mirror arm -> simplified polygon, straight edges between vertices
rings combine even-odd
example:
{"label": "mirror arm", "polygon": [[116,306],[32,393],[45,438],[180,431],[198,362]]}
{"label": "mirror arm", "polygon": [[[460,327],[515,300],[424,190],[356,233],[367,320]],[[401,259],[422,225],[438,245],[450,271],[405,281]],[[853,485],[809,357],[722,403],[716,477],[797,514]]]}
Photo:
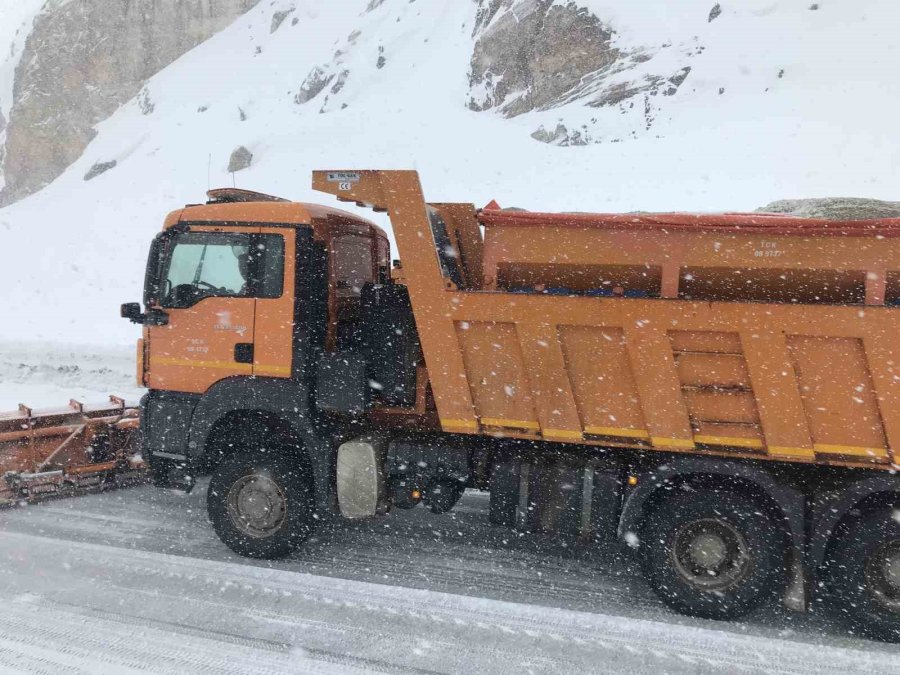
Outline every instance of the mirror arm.
{"label": "mirror arm", "polygon": [[141,323],[152,326],[164,326],[169,324],[169,314],[161,309],[155,308],[150,308],[146,314],[141,315],[142,319]]}

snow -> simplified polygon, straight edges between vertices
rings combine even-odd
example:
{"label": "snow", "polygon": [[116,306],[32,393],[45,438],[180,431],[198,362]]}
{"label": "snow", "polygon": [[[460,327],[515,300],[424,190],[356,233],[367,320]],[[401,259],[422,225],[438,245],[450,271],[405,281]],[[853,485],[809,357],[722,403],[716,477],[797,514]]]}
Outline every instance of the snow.
{"label": "snow", "polygon": [[763,609],[742,623],[720,623],[679,617],[666,610],[608,544],[580,549],[563,542],[519,535],[488,525],[485,494],[469,492],[453,512],[438,517],[421,508],[369,522],[321,529],[292,559],[270,563],[235,558],[215,537],[206,521],[203,486],[187,496],[147,486],[0,512],[2,574],[0,584],[0,667],[29,672],[65,664],[93,672],[148,668],[160,672],[421,672],[573,673],[607,671],[687,673],[881,673],[895,670],[899,646],[862,641],[839,633],[818,617]]}
{"label": "snow", "polygon": [[0,342],[0,411],[15,410],[20,403],[36,409],[65,406],[71,398],[86,403],[103,403],[111,395],[122,397],[130,404],[136,404],[144,391],[136,386],[134,349],[128,347],[69,344],[63,347],[58,343],[30,343]]}
{"label": "snow", "polygon": [[[616,108],[587,108],[577,101],[562,108],[505,119],[491,112],[475,113],[466,108],[475,5],[451,0],[413,3],[389,0],[366,13],[367,0],[264,3],[151,79],[146,87],[155,112],[145,116],[134,100],[98,126],[99,135],[63,177],[37,195],[0,211],[0,286],[11,290],[0,297],[0,316],[16,318],[0,326],[0,338],[126,345],[136,338],[137,329],[118,318],[118,304],[139,299],[147,245],[168,211],[201,200],[208,185],[236,185],[330,205],[330,197],[310,191],[310,171],[316,168],[414,168],[420,171],[428,199],[513,205],[540,210],[742,210],[787,197],[851,195],[895,199],[900,147],[892,114],[900,95],[894,71],[900,44],[891,38],[900,18],[900,5],[890,0],[821,4],[819,11],[790,0],[725,4],[720,18],[707,22],[711,2],[635,3],[618,0],[589,1],[628,46],[660,47],[650,63],[690,64],[692,71],[676,95],[653,100],[655,123],[643,131],[642,112],[623,114]],[[572,129],[584,122],[602,143],[564,149],[535,142],[529,134],[542,124],[552,130],[560,118]],[[345,86],[335,95],[327,89],[303,106],[292,101],[307,74],[318,65],[328,73],[350,72]],[[224,171],[231,151],[243,144],[254,154],[253,167],[232,176]],[[115,159],[119,166],[86,183],[82,177],[95,162]],[[270,33],[272,13],[297,6],[276,32]],[[682,48],[696,38],[706,51],[688,58]],[[387,64],[376,68],[382,52]]]}

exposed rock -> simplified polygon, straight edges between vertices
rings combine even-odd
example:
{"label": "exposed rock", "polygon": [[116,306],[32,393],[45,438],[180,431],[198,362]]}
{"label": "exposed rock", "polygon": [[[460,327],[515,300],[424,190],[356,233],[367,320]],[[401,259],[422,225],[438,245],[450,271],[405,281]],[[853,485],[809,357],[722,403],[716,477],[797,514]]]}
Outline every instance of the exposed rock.
{"label": "exposed rock", "polygon": [[[6,126],[6,120],[1,110],[0,113],[0,167],[3,167],[4,156],[5,154],[4,133]],[[1,172],[0,174],[0,187],[1,189],[3,184],[3,177]]]}
{"label": "exposed rock", "polygon": [[680,72],[672,76],[667,80],[670,85],[663,93],[665,95],[673,95],[686,79],[692,70],[690,66],[683,67]]}
{"label": "exposed rock", "polygon": [[[95,134],[94,126],[140,92],[148,78],[255,6],[259,0],[218,0],[214,2],[187,2],[175,0],[51,0],[35,20],[16,71],[12,107],[7,128],[3,172],[6,184],[0,195],[0,204],[9,203],[36,191],[54,179],[79,156]],[[149,94],[137,101],[143,112],[153,112]]]}
{"label": "exposed rock", "polygon": [[375,9],[384,3],[385,0],[370,0],[370,1],[366,9],[367,13]]}
{"label": "exposed rock", "polygon": [[[674,94],[690,72],[690,66],[683,66],[676,72],[649,73],[646,67],[630,76],[631,72],[654,57],[646,50],[636,50],[627,53],[613,46],[614,31],[588,10],[571,1],[563,6],[550,0],[482,0],[476,19],[476,43],[471,62],[469,108],[478,111],[494,109],[509,117],[532,111],[548,110],[576,101],[595,107],[617,105],[641,94]],[[671,59],[664,59],[667,69],[671,68]]]}
{"label": "exposed rock", "polygon": [[586,104],[592,107],[600,107],[616,105],[643,93],[654,95],[660,93],[665,96],[669,96],[675,94],[692,69],[688,66],[675,75],[667,78],[659,76],[648,76],[636,81],[616,83],[602,90],[595,99]]}
{"label": "exposed rock", "polygon": [[[513,116],[536,109],[545,109],[560,104],[568,93],[580,83],[585,75],[606,69],[617,61],[620,53],[611,45],[612,31],[605,27],[596,16],[572,3],[565,6],[554,5],[551,0],[531,0],[514,4],[512,0],[493,0],[478,18],[484,27],[490,24],[477,41],[471,63],[470,82],[474,94],[468,106],[475,111],[499,107],[506,116]],[[505,8],[510,10],[498,16],[498,11]]]}
{"label": "exposed rock", "polygon": [[343,70],[339,75],[335,83],[330,90],[332,94],[338,94],[343,88],[345,86],[350,74],[348,70]]}
{"label": "exposed rock", "polygon": [[84,180],[88,181],[117,166],[117,161],[115,160],[104,162],[98,162],[94,164],[84,176]]}
{"label": "exposed rock", "polygon": [[552,133],[547,131],[542,124],[536,131],[531,134],[531,137],[541,142],[550,144],[556,142],[567,135],[567,128],[562,124],[558,124],[556,128]]}
{"label": "exposed rock", "polygon": [[309,73],[301,85],[300,90],[294,97],[294,102],[298,104],[303,104],[314,98],[329,85],[334,78],[334,74],[326,74],[322,68],[317,66]]}
{"label": "exposed rock", "polygon": [[243,170],[251,166],[253,157],[252,153],[245,146],[239,146],[232,152],[227,169],[228,172],[235,172]]}
{"label": "exposed rock", "polygon": [[531,137],[541,142],[565,147],[570,146],[581,146],[586,145],[593,140],[587,132],[577,130],[571,131],[563,124],[559,122],[553,132],[548,132],[543,125],[530,135]]}
{"label": "exposed rock", "polygon": [[475,29],[473,35],[481,31],[489,25],[493,19],[501,9],[508,10],[514,5],[516,0],[483,0],[480,5],[476,15]]}
{"label": "exposed rock", "polygon": [[721,4],[716,3],[710,11],[708,18],[708,22],[711,22],[720,16],[722,12]]}
{"label": "exposed rock", "polygon": [[379,55],[376,64],[376,68],[381,69],[386,65],[386,58],[384,55],[384,47],[380,45],[378,49],[379,51]]}
{"label": "exposed rock", "polygon": [[[319,110],[320,115],[334,109],[334,106],[329,105],[332,96],[335,96],[342,91],[346,84],[350,74],[349,70],[343,70],[337,75],[336,79],[330,89],[330,93],[326,95]],[[331,82],[335,78],[334,75],[330,75],[327,82]],[[348,105],[343,102],[339,109],[345,109]]]}
{"label": "exposed rock", "polygon": [[146,87],[142,89],[137,98],[137,102],[142,114],[147,115],[153,113],[155,109],[155,105],[150,98],[149,90]]}
{"label": "exposed rock", "polygon": [[277,11],[273,14],[270,29],[270,33],[274,33],[281,26],[284,21],[289,15],[295,11],[295,8],[291,8],[286,10]]}
{"label": "exposed rock", "polygon": [[781,200],[773,202],[757,210],[758,212],[791,214],[802,217],[830,219],[835,220],[857,220],[879,218],[900,218],[900,202],[886,201],[863,198],[813,198],[809,199]]}

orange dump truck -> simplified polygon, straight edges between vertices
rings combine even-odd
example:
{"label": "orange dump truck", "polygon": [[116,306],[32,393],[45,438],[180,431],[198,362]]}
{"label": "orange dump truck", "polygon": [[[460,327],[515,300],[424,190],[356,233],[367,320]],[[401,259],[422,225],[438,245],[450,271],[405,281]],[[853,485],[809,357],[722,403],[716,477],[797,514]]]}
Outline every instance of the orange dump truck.
{"label": "orange dump truck", "polygon": [[789,588],[804,601],[825,602],[850,621],[880,635],[896,635],[900,625],[900,488],[895,455],[900,443],[900,220],[837,222],[758,214],[542,214],[452,203],[425,203],[416,172],[398,171],[314,172],[313,188],[389,215],[401,258],[392,265],[387,238],[378,227],[350,213],[239,190],[212,190],[209,202],[172,212],[150,250],[143,311],[138,303],[123,304],[123,316],[143,325],[138,378],[150,390],[141,403],[142,450],[158,485],[191,488],[197,475],[211,474],[207,507],[216,532],[235,552],[254,557],[281,557],[303,542],[318,520],[333,515],[360,519],[423,503],[436,513],[451,509],[466,487],[490,491],[490,520],[517,529],[588,539],[618,534],[639,556],[646,578],[666,603],[684,613],[717,618],[736,617]]}

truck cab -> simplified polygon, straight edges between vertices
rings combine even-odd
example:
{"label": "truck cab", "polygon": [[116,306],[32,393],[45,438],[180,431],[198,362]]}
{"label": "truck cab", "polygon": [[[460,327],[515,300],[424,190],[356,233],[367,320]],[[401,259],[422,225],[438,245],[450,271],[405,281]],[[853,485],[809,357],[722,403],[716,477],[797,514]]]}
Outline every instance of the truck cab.
{"label": "truck cab", "polygon": [[[302,368],[304,352],[295,348],[295,335],[284,327],[293,325],[308,331],[310,319],[322,321],[328,348],[337,348],[359,316],[360,295],[364,284],[385,280],[389,274],[389,249],[386,235],[379,227],[348,213],[237,190],[220,190],[211,192],[208,205],[186,207],[167,216],[164,229],[151,246],[145,285],[145,323],[141,381],[149,389],[201,394],[221,379],[239,376],[289,378]],[[308,292],[313,282],[325,283],[328,316],[315,316],[317,300]]]}
{"label": "truck cab", "polygon": [[[325,363],[343,371],[356,365],[359,385],[366,370],[354,356],[362,343],[363,296],[390,279],[390,250],[385,232],[370,222],[340,210],[298,203],[238,189],[211,190],[207,204],[188,206],[169,214],[150,248],[145,283],[143,313],[136,304],[123,305],[123,315],[144,326],[138,348],[138,380],[150,390],[142,402],[144,452],[158,484],[191,487],[194,476],[217,462],[229,437],[277,417],[282,426],[287,415],[290,436],[305,435],[304,444],[318,443],[316,429],[326,435],[332,430],[309,400],[320,379],[327,389],[329,370],[319,377]],[[332,398],[363,402],[371,392],[331,386]]]}

